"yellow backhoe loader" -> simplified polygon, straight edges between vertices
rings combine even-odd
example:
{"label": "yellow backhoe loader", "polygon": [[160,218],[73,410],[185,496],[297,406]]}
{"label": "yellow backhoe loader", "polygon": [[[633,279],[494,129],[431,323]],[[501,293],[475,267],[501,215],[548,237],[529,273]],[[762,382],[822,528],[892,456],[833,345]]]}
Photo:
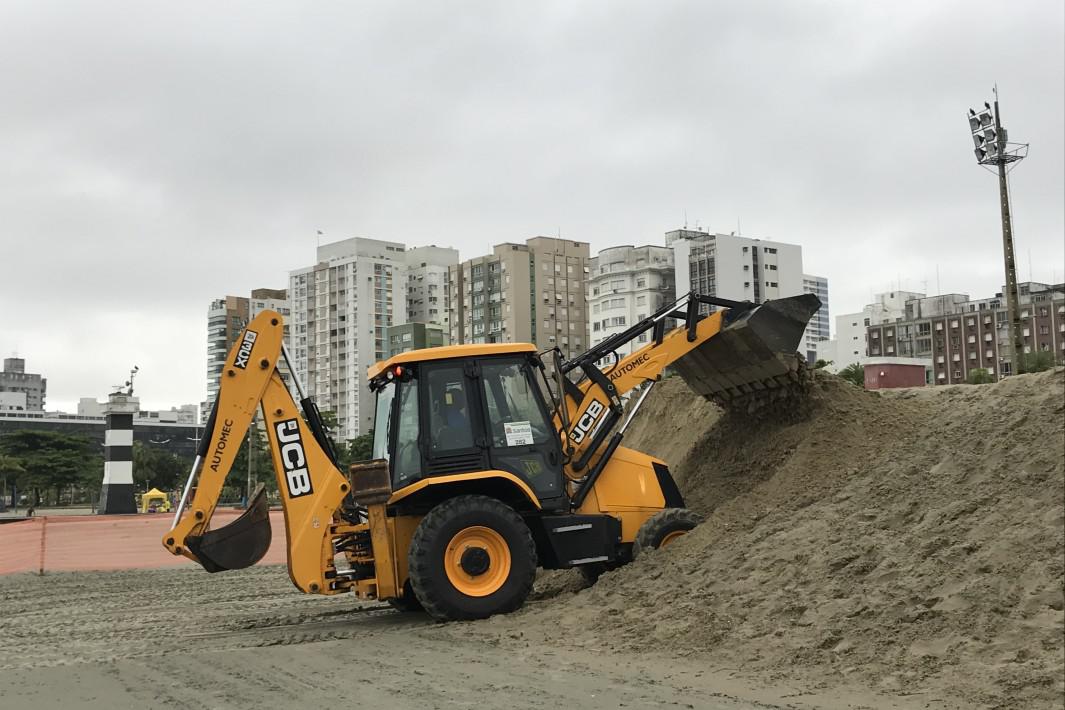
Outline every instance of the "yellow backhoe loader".
{"label": "yellow backhoe loader", "polygon": [[[787,395],[801,389],[804,369],[796,350],[808,321],[821,304],[814,295],[797,296],[756,305],[690,293],[572,359],[555,349],[538,353],[534,345],[505,343],[446,346],[403,353],[368,368],[369,389],[377,396],[372,459],[341,471],[314,401],[304,393],[283,343],[281,315],[266,310],[248,324],[225,361],[217,399],[170,531],[162,539],[166,548],[214,572],[251,566],[263,557],[271,541],[268,505],[260,487],[239,519],[222,528],[210,530],[210,520],[240,444],[258,408],[265,424],[286,524],[289,577],[298,589],[312,594],[351,593],[407,610],[421,608],[439,620],[482,618],[519,608],[530,592],[537,568],[580,568],[589,578],[632,560],[643,548],[667,545],[700,521],[687,509],[665,462],[621,445],[624,432],[643,399],[669,365],[698,393],[731,407]],[[623,395],[644,387],[624,424]],[[300,401],[299,409],[278,367],[283,360]]]}

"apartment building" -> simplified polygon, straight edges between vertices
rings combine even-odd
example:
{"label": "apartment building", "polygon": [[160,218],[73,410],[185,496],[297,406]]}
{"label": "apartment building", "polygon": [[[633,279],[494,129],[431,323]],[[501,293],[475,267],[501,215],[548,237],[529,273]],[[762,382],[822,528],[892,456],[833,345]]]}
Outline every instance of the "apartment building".
{"label": "apartment building", "polygon": [[926,297],[924,293],[905,291],[892,291],[874,295],[872,303],[866,304],[861,312],[836,315],[835,339],[815,343],[816,358],[831,363],[827,369],[832,372],[838,372],[852,364],[864,364],[870,355],[867,348],[866,329],[871,325],[893,323],[902,319],[906,311],[906,305],[909,301]]}
{"label": "apartment building", "polygon": [[288,321],[291,315],[287,289],[268,289],[263,288],[252,290],[249,302],[249,319],[253,319],[265,310],[271,310],[277,312],[282,316],[284,325],[284,338],[287,343],[290,330]]}
{"label": "apartment building", "polygon": [[405,244],[364,238],[353,238],[317,247],[317,264],[290,272],[288,290],[292,313],[289,339],[294,368],[321,410],[335,412],[338,424],[337,439],[350,440],[370,430],[373,425],[374,399],[365,386],[366,371],[371,364],[388,357],[387,327],[406,322],[407,255]]}
{"label": "apartment building", "polygon": [[586,282],[590,269],[589,243],[546,237],[533,237],[523,244],[509,243],[495,245],[492,254],[463,261],[449,269],[451,304],[449,317],[450,339],[453,344],[467,343],[531,342],[544,349],[559,346],[566,355],[582,352],[587,346]]}
{"label": "apartment building", "polygon": [[412,323],[434,324],[440,326],[445,336],[449,335],[450,301],[449,269],[459,263],[459,252],[455,249],[431,245],[409,248],[406,252],[406,322]]}
{"label": "apartment building", "polygon": [[447,337],[442,326],[433,323],[409,322],[404,324],[391,326],[387,329],[388,347],[387,357],[392,357],[402,353],[425,348],[439,347],[447,344]]}
{"label": "apartment building", "polygon": [[250,298],[239,296],[228,296],[212,301],[208,310],[207,341],[207,399],[203,405],[205,417],[217,396],[220,376],[226,357],[241,331],[248,322],[264,310],[271,310],[279,312],[285,321],[283,334],[288,342],[290,312],[286,290],[261,288],[251,290]]}
{"label": "apartment building", "polygon": [[249,320],[249,298],[229,295],[213,301],[209,304],[207,327],[207,396],[204,414],[206,416],[217,397],[221,372],[227,355],[242,329]]}
{"label": "apartment building", "polygon": [[[624,245],[605,249],[589,261],[590,274],[587,282],[589,318],[588,345],[594,345],[625,330],[676,298],[673,249],[661,246],[639,246]],[[648,340],[650,334],[646,333],[618,350],[620,356],[628,355]]]}
{"label": "apartment building", "polygon": [[825,277],[803,274],[803,291],[817,296],[821,302],[821,306],[811,319],[805,331],[803,341],[806,360],[810,363],[814,363],[818,357],[817,351],[818,343],[830,340],[830,315],[828,285],[828,279]]}
{"label": "apartment building", "polygon": [[20,411],[44,411],[47,389],[47,379],[39,374],[25,372],[25,359],[17,357],[10,357],[3,360],[3,369],[0,373],[0,393],[5,393],[5,408]]}
{"label": "apartment building", "polygon": [[[963,293],[913,299],[906,303],[904,314],[893,322],[870,324],[866,330],[869,357],[932,358],[934,384],[961,384],[975,368],[987,370],[996,380],[1013,372],[1006,299],[999,293],[993,297],[973,301]],[[1019,283],[1020,309],[1025,353],[1039,351],[1051,353],[1058,364],[1065,363],[1065,284],[1051,285],[1033,282]]]}
{"label": "apartment building", "polygon": [[665,243],[673,249],[676,274],[676,292],[683,293],[694,290],[701,294],[734,300],[761,303],[768,300],[804,294],[803,280],[802,251],[801,246],[774,241],[686,229],[678,229],[665,233]]}

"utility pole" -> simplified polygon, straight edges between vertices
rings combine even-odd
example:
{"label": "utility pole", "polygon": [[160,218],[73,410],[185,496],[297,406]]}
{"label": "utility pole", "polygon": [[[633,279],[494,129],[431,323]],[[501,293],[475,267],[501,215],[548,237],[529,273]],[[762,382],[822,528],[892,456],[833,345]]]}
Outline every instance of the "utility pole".
{"label": "utility pole", "polygon": [[1005,275],[1005,293],[1011,349],[1011,374],[1025,372],[1024,342],[1021,327],[1013,232],[1007,174],[1013,169],[1006,166],[1020,161],[1027,156],[1028,144],[1011,144],[1007,142],[1007,132],[1002,126],[997,89],[997,85],[994,90],[995,97],[994,108],[985,102],[985,110],[978,113],[970,108],[968,117],[975,147],[975,154],[979,164],[988,168],[996,166],[999,179],[999,190]]}

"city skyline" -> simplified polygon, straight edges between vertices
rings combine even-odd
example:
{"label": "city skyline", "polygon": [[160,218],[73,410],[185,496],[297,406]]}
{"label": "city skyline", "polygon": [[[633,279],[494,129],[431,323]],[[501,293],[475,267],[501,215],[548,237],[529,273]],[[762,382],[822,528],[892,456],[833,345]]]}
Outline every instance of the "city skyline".
{"label": "city skyline", "polygon": [[[355,237],[456,247],[464,260],[485,253],[488,245],[543,235],[588,242],[593,255],[609,246],[659,244],[664,232],[684,225],[803,245],[806,272],[830,279],[834,312],[858,312],[874,293],[893,289],[990,295],[1003,284],[996,181],[973,163],[965,112],[987,98],[997,81],[1011,140],[1031,143],[1031,156],[1011,175],[1019,279],[1049,282],[1065,280],[1061,195],[1065,190],[1065,17],[1061,5],[1015,2],[1005,14],[989,3],[871,6],[841,3],[807,7],[638,6],[514,8],[484,4],[471,24],[444,8],[340,8],[329,15],[252,12],[250,5],[219,8],[207,22],[193,9],[122,8],[123,22],[110,22],[107,2],[90,9],[19,5],[0,10],[0,36],[21,69],[0,79],[11,108],[0,120],[6,168],[0,173],[0,237],[5,255],[0,354],[18,353],[49,379],[49,404],[71,408],[80,396],[102,396],[137,363],[138,392],[152,409],[188,401],[202,389],[204,304],[222,295],[285,285],[287,269],[312,261],[319,229],[324,243]],[[411,51],[388,51],[398,31]]]}

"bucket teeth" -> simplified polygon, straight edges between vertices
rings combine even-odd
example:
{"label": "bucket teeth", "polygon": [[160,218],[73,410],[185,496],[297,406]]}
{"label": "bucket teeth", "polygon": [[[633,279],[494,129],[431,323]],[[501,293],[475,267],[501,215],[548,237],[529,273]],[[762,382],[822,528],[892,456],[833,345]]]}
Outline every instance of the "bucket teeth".
{"label": "bucket teeth", "polygon": [[693,390],[725,406],[733,406],[743,400],[745,406],[750,397],[765,397],[770,391],[781,390],[779,396],[787,396],[790,389],[803,386],[803,361],[797,350],[808,322],[821,305],[815,294],[804,295],[769,301],[743,314],[724,327],[722,331],[674,363],[675,368]]}

